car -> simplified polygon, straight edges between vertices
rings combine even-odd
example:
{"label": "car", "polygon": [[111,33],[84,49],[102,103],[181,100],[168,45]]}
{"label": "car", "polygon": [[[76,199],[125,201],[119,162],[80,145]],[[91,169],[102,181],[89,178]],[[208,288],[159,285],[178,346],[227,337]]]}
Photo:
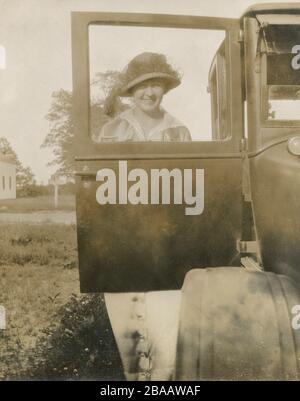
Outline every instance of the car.
{"label": "car", "polygon": [[[298,379],[300,372],[300,335],[298,326],[300,298],[300,246],[300,202],[300,7],[299,3],[269,3],[250,7],[240,19],[158,14],[83,12],[72,12],[74,112],[76,118],[77,210],[77,226],[81,292],[159,291],[182,288],[182,304],[178,340],[178,355],[176,365],[176,379],[181,380],[216,379]],[[91,83],[89,66],[90,54],[89,29],[92,25],[125,28],[147,27],[153,29],[223,31],[225,35],[213,57],[208,75],[208,90],[211,101],[211,140],[163,143],[117,142],[94,143],[91,135],[90,90]],[[128,174],[133,171],[143,171],[149,179],[154,170],[165,173],[163,193],[170,192],[170,201],[163,202],[161,192],[159,202],[151,203],[151,188],[147,202],[119,201],[119,177],[125,167]],[[182,202],[175,202],[176,185],[182,189],[185,185],[174,181],[175,169],[183,180],[185,170],[191,171],[192,179],[188,183],[191,194],[198,187],[199,204],[196,213],[187,214],[185,197],[181,195]],[[112,175],[113,202],[106,200],[104,184]],[[137,185],[142,173],[131,181]],[[126,180],[126,190],[130,190],[130,183]]]}

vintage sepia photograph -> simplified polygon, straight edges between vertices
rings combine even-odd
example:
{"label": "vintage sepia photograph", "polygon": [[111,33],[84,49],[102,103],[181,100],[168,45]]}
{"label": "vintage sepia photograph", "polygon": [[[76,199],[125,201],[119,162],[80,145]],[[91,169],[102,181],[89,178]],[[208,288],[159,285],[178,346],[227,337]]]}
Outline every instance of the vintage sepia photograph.
{"label": "vintage sepia photograph", "polygon": [[[194,382],[217,381],[298,381],[300,377],[300,186],[300,3],[247,0],[160,0],[0,0],[0,353],[0,381]],[[117,388],[103,387],[100,395],[119,395]],[[153,395],[174,395],[172,386],[162,393]],[[189,388],[190,395],[197,395],[199,385]]]}

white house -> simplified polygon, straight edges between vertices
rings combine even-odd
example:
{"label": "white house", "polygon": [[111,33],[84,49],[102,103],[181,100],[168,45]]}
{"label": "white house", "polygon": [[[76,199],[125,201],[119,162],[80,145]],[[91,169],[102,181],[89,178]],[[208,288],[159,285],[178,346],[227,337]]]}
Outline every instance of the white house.
{"label": "white house", "polygon": [[16,166],[14,162],[11,158],[0,153],[0,199],[16,199]]}

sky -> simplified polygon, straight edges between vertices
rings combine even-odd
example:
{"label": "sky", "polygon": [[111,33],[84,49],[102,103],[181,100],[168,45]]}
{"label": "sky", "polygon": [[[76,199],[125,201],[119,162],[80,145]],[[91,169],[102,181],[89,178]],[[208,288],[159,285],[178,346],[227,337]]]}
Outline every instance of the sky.
{"label": "sky", "polygon": [[[249,5],[261,2],[253,0],[99,0],[0,0],[0,45],[4,47],[6,55],[5,66],[1,55],[4,51],[0,49],[0,135],[7,138],[18,155],[24,166],[30,166],[35,175],[38,183],[47,183],[51,174],[55,172],[55,168],[46,166],[54,157],[51,149],[40,148],[49,129],[49,125],[45,117],[51,105],[51,94],[61,88],[72,91],[71,38],[71,24],[70,15],[71,11],[141,12],[196,15],[237,18],[242,14]],[[187,110],[187,102],[184,96],[177,93],[177,97],[166,99],[166,103],[177,116],[182,120],[186,119],[191,110]],[[188,72],[186,77],[194,75],[194,71],[189,60],[183,66],[177,55],[185,49],[175,46],[171,53],[171,57],[177,66]],[[132,40],[132,45],[128,54],[140,49]],[[126,61],[124,57],[117,60],[121,67]],[[192,85],[192,81],[187,78],[187,85]],[[193,100],[189,102],[193,106],[198,103]],[[159,50],[157,46],[153,46],[155,51]],[[198,60],[193,68],[197,68]],[[191,48],[187,51],[191,55]]]}

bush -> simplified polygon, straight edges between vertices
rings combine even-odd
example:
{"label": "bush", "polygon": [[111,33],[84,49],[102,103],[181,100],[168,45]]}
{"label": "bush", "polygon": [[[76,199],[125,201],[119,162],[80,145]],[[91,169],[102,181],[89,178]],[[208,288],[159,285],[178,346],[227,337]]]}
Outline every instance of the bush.
{"label": "bush", "polygon": [[[52,185],[42,185],[30,184],[32,185],[28,185],[18,188],[17,189],[17,196],[18,198],[43,196],[48,195],[53,195],[54,191],[54,186]],[[74,183],[70,182],[63,185],[60,185],[58,191],[60,195],[74,195],[76,191],[76,186]]]}
{"label": "bush", "polygon": [[31,364],[27,370],[18,375],[21,378],[41,380],[80,380],[84,379],[93,380],[125,380],[119,355],[107,314],[103,295],[94,295],[77,296],[73,294],[69,302],[58,311],[58,316],[60,316],[60,323],[56,327],[51,326],[44,331],[44,335],[38,340],[36,348],[32,351],[28,358]]}
{"label": "bush", "polygon": [[64,185],[59,186],[59,193],[63,195],[74,195],[76,192],[76,186],[75,184],[70,182]]}
{"label": "bush", "polygon": [[46,195],[50,195],[53,191],[52,187],[49,185],[45,186],[32,184],[33,185],[29,185],[19,188],[17,188],[17,196],[18,198],[23,197],[34,197]]}

